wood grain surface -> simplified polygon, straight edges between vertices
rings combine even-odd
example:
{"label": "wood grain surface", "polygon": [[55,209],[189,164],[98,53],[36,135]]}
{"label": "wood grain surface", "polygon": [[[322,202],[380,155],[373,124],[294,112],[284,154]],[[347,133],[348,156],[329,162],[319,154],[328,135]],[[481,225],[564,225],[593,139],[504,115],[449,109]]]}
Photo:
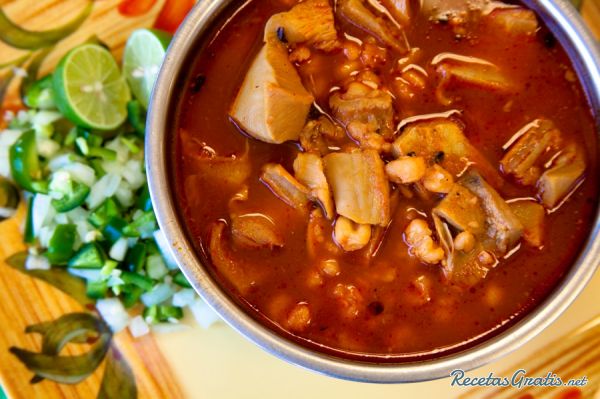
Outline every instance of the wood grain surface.
{"label": "wood grain surface", "polygon": [[[82,311],[82,306],[68,295],[46,283],[28,276],[6,265],[3,259],[25,249],[22,239],[21,224],[23,208],[14,219],[0,223],[0,324],[2,328],[0,334],[0,383],[9,398],[96,398],[104,371],[104,363],[89,377],[74,385],[59,384],[48,380],[35,384],[29,384],[33,374],[9,352],[9,347],[15,346],[38,352],[42,342],[38,334],[25,334],[25,328],[30,325],[53,320],[67,313]],[[45,61],[42,67],[42,74],[51,71],[66,51],[95,35],[110,47],[116,57],[120,57],[127,38],[132,30],[141,27],[151,27],[165,1],[158,0],[149,12],[135,17],[124,17],[116,10],[120,0],[104,0],[95,2],[92,13],[79,29],[61,42]],[[183,396],[176,380],[155,343],[151,334],[134,340],[126,329],[114,336],[113,343],[131,368],[135,377],[139,398],[182,398]],[[0,6],[12,21],[29,30],[45,30],[60,26],[77,15],[90,0],[0,0]],[[0,59],[5,62],[26,55],[27,51],[12,48],[0,42]],[[75,355],[87,350],[86,346],[69,344],[60,354]],[[17,86],[12,84],[7,99],[8,104],[17,101]]]}
{"label": "wood grain surface", "polygon": [[[9,352],[9,347],[14,346],[40,351],[40,338],[34,334],[24,334],[26,326],[55,319],[66,313],[82,310],[81,305],[67,295],[45,283],[27,276],[7,266],[2,260],[24,249],[21,233],[22,210],[19,217],[0,223],[0,323],[2,327],[0,334],[0,383],[10,398],[96,398],[105,365],[101,365],[90,377],[75,385],[58,384],[47,380],[37,384],[30,384],[32,373]],[[42,72],[50,71],[67,50],[95,35],[112,49],[117,57],[121,55],[126,38],[134,28],[152,25],[165,1],[158,0],[150,11],[140,16],[126,18],[119,14],[116,7],[120,0],[96,1],[91,15],[77,31],[60,43],[59,47],[51,53],[42,66]],[[114,342],[119,351],[127,360],[135,376],[140,398],[181,398],[182,394],[175,377],[167,366],[151,335],[135,339],[126,330],[115,335]],[[0,0],[0,6],[12,20],[30,30],[50,29],[71,20],[89,0]],[[585,0],[582,9],[583,17],[600,39],[600,0]],[[0,60],[5,61],[15,59],[27,53],[0,43]],[[81,346],[68,345],[63,352],[67,355],[79,354],[82,350]],[[16,99],[16,84],[9,89],[8,101]]]}

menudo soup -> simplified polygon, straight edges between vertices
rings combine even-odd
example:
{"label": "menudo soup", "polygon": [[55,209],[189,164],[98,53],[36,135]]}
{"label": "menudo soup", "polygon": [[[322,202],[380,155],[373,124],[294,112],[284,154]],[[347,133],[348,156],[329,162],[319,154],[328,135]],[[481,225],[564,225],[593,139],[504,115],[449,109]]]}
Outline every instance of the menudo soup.
{"label": "menudo soup", "polygon": [[409,0],[302,0],[254,0],[230,9],[198,54],[180,109],[173,154],[178,201],[191,237],[222,284],[256,318],[297,341],[348,355],[391,355],[391,360],[451,351],[489,336],[525,314],[549,293],[571,265],[589,231],[597,203],[597,146],[592,115],[572,66],[562,47],[534,13],[520,5],[483,0],[424,0],[419,7]]}

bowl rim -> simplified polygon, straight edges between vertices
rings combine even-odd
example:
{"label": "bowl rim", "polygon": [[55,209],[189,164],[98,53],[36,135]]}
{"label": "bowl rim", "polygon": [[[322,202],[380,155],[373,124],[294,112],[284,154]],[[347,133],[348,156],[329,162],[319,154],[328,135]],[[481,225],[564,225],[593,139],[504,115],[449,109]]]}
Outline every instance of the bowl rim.
{"label": "bowl rim", "polygon": [[[186,63],[190,59],[200,37],[207,32],[218,15],[236,0],[199,1],[180,27],[170,45],[153,91],[148,114],[145,150],[149,189],[158,223],[169,243],[170,250],[177,263],[196,291],[228,324],[248,339],[270,353],[295,365],[330,376],[355,381],[383,383],[415,382],[448,377],[451,371],[457,369],[470,370],[508,354],[537,335],[554,321],[577,297],[594,274],[600,260],[600,210],[597,206],[593,227],[577,259],[567,274],[548,297],[512,326],[480,343],[458,352],[427,360],[404,363],[368,363],[333,356],[307,348],[280,335],[254,319],[235,303],[206,270],[189,239],[175,203],[169,166],[169,137],[182,87],[178,82],[186,78]],[[596,131],[600,137],[600,52],[597,44],[576,10],[565,0],[524,0],[525,5],[537,12],[567,51],[585,90],[589,105],[595,113]]]}

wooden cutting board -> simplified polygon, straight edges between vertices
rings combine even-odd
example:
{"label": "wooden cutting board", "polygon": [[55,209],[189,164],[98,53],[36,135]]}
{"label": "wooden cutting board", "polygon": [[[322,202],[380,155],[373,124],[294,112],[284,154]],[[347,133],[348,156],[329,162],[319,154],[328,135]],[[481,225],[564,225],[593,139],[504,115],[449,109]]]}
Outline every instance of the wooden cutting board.
{"label": "wooden cutting board", "polygon": [[[45,379],[38,383],[29,383],[34,374],[10,352],[10,348],[19,348],[33,352],[41,352],[41,334],[26,333],[26,329],[44,322],[53,322],[65,314],[90,311],[72,297],[49,284],[8,266],[4,261],[8,257],[25,249],[22,239],[22,223],[24,210],[22,208],[16,218],[0,223],[0,353],[0,384],[10,398],[94,398],[98,396],[109,356],[118,358],[118,364],[124,364],[132,371],[138,398],[183,398],[179,385],[157,346],[151,334],[134,340],[126,329],[113,337],[110,351],[97,369],[88,377],[75,384],[62,384]],[[29,31],[44,31],[68,24],[79,16],[91,4],[91,11],[75,31],[52,47],[41,68],[40,76],[52,70],[58,61],[66,51],[94,36],[109,46],[116,56],[120,57],[126,40],[132,30],[141,27],[153,27],[167,0],[141,0],[134,1],[104,0],[100,1],[80,0],[57,1],[53,0],[0,0],[0,7],[7,17],[20,27]],[[25,57],[30,60],[45,49],[19,49],[0,42],[0,64]],[[69,344],[60,352],[60,356],[72,356],[84,354],[90,351],[91,345]],[[18,104],[18,80],[14,79],[8,88],[4,104]],[[0,71],[0,79],[12,71],[10,67]],[[109,379],[109,384],[119,383],[118,379]]]}
{"label": "wooden cutting board", "polygon": [[[26,327],[55,320],[66,314],[86,310],[81,304],[68,295],[44,282],[26,275],[3,262],[7,257],[24,249],[21,233],[22,208],[19,217],[0,223],[0,360],[0,383],[10,398],[97,398],[106,365],[106,360],[87,378],[75,385],[60,384],[47,380],[34,384],[29,383],[33,375],[8,349],[15,346],[38,353],[42,347],[39,334],[25,333]],[[178,361],[184,358],[184,349],[179,353],[170,353],[164,359],[154,337],[149,335],[134,340],[126,330],[113,337],[114,347],[125,360],[135,379],[139,398],[183,398],[182,390],[190,396],[202,395],[202,383],[199,379],[198,370],[205,370],[204,377],[213,385],[218,381],[223,394],[227,391],[225,387],[232,384],[231,379],[241,381],[248,370],[227,366],[219,367],[222,351],[217,348],[202,355],[213,356],[217,367],[207,366],[212,358],[184,360],[196,362],[201,361],[206,365],[192,373],[189,366],[179,368],[178,364],[192,364]],[[134,28],[153,26],[160,14],[180,13],[180,8],[189,6],[191,0],[174,0],[164,9],[166,0],[96,0],[92,12],[75,32],[60,42],[48,55],[41,67],[41,74],[50,71],[67,50],[95,35],[112,49],[116,56],[120,57],[126,38]],[[30,31],[51,29],[67,23],[77,17],[90,0],[0,0],[0,7],[12,21]],[[237,341],[232,332],[223,325],[209,333],[190,334],[190,341],[181,341],[179,346],[205,339],[205,347],[211,347],[211,335],[219,334],[219,345],[225,345],[224,341],[233,342],[234,348],[241,348],[230,361],[244,357],[242,364],[266,365],[266,370],[287,372],[291,367],[264,354],[253,347]],[[307,381],[322,389],[340,393],[344,391],[366,394],[365,385],[356,385],[331,379],[311,379],[307,377]],[[582,13],[596,34],[600,38],[600,0],[584,0]],[[0,42],[0,64],[26,56],[35,56],[40,51],[17,49]],[[258,378],[243,384],[243,392],[261,392],[266,382]],[[14,80],[8,88],[5,104],[16,103],[18,96],[18,81]],[[60,354],[67,357],[84,353],[90,348],[69,344]],[[436,392],[435,397],[450,397],[449,390],[442,389],[449,395],[427,388],[437,383],[418,384],[422,397],[427,397],[427,392]],[[160,347],[170,349],[180,337],[161,336]],[[390,389],[371,387],[367,391],[378,397],[377,391],[386,397],[394,395]],[[305,371],[295,370],[289,374],[296,382],[304,381]],[[401,397],[403,390],[397,390],[394,397]],[[173,20],[165,24],[173,27]],[[0,69],[0,76],[8,71]],[[279,382],[293,383],[283,379]]]}

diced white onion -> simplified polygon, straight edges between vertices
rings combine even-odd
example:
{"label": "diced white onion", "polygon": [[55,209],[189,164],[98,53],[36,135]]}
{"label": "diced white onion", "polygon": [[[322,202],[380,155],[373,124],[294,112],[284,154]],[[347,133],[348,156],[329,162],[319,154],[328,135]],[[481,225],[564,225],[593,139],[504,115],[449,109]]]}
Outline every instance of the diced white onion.
{"label": "diced white onion", "polygon": [[217,313],[212,310],[201,298],[197,298],[192,305],[188,306],[192,313],[198,324],[202,327],[206,329],[215,323],[221,320]]}
{"label": "diced white onion", "polygon": [[109,326],[113,332],[117,333],[127,326],[129,323],[129,316],[120,300],[116,298],[108,298],[106,299],[99,299],[96,303],[96,308],[104,320]]}
{"label": "diced white onion", "polygon": [[88,186],[89,187],[93,186],[96,181],[95,173],[94,169],[87,165],[83,164],[79,162],[74,162],[63,166],[62,170],[69,172],[69,173],[73,179]]}
{"label": "diced white onion", "polygon": [[87,204],[90,209],[94,209],[100,205],[108,198],[112,197],[115,193],[121,181],[121,177],[115,174],[107,173],[95,184],[91,187],[91,191],[86,201]]}
{"label": "diced white onion", "polygon": [[0,132],[0,147],[4,147],[8,148],[14,144],[20,137],[23,133],[23,131],[19,129],[7,129]]}
{"label": "diced white onion", "polygon": [[168,273],[168,269],[165,264],[161,255],[157,254],[155,255],[151,255],[147,257],[146,262],[146,269],[147,273],[150,278],[158,280],[164,278]]}
{"label": "diced white onion", "polygon": [[143,336],[149,333],[150,329],[148,325],[144,320],[142,316],[139,315],[132,318],[129,323],[129,330],[132,336],[136,338]]}
{"label": "diced white onion", "polygon": [[9,157],[7,152],[6,154],[0,146],[0,176],[2,176],[6,178],[11,178],[11,170]]}
{"label": "diced white onion", "polygon": [[54,220],[56,223],[57,224],[68,224],[69,222],[68,218],[67,217],[64,213],[59,213],[55,216]]}
{"label": "diced white onion", "polygon": [[115,287],[120,286],[125,284],[125,283],[120,277],[111,275],[108,280],[107,285],[109,287]]}
{"label": "diced white onion", "polygon": [[106,144],[105,147],[114,151],[117,153],[117,161],[122,164],[126,163],[129,157],[129,150],[127,146],[121,142],[120,135]]}
{"label": "diced white onion", "polygon": [[40,137],[36,139],[36,146],[39,154],[43,157],[48,159],[54,156],[60,149],[60,144],[48,138],[44,137]]}
{"label": "diced white onion", "polygon": [[103,277],[101,273],[101,269],[84,269],[74,268],[70,268],[66,270],[71,274],[89,281],[98,281],[102,279]]}
{"label": "diced white onion", "polygon": [[113,259],[120,262],[124,260],[127,253],[128,247],[128,243],[127,238],[121,237],[111,247],[109,252],[109,256]]}
{"label": "diced white onion", "polygon": [[161,283],[155,286],[152,290],[145,293],[141,295],[141,299],[142,303],[146,306],[150,306],[157,305],[169,299],[173,295],[174,291],[169,285]]}
{"label": "diced white onion", "polygon": [[43,247],[47,248],[49,244],[51,238],[56,228],[56,224],[53,223],[48,225],[41,228],[36,236],[37,236],[40,246]]}
{"label": "diced white onion", "polygon": [[90,213],[81,207],[78,207],[66,213],[65,213],[71,222],[74,223],[80,221],[84,221],[88,219],[89,214]]}
{"label": "diced white onion", "polygon": [[48,270],[51,268],[51,264],[45,256],[39,255],[34,255],[30,254],[27,258],[25,264],[25,268],[28,270]]}
{"label": "diced white onion", "polygon": [[31,124],[35,126],[42,126],[49,125],[63,118],[62,114],[58,112],[54,111],[37,111],[32,115],[31,120]]}
{"label": "diced white onion", "polygon": [[132,190],[130,189],[128,184],[123,180],[117,191],[116,189],[115,195],[117,199],[121,205],[127,208],[131,207],[135,202]]}
{"label": "diced white onion", "polygon": [[53,219],[56,213],[53,206],[51,204],[51,197],[43,194],[36,194],[33,201],[32,217],[33,233],[35,237],[39,236],[40,230],[43,226]]}
{"label": "diced white onion", "polygon": [[174,270],[178,268],[176,261],[171,252],[171,247],[168,242],[164,234],[161,230],[156,230],[154,233],[154,238],[157,245],[164,259],[166,264],[169,269]]}
{"label": "diced white onion", "polygon": [[51,172],[55,172],[69,164],[77,161],[78,157],[71,153],[66,153],[68,154],[63,154],[55,157],[48,163],[48,167]]}
{"label": "diced white onion", "polygon": [[102,233],[97,230],[92,230],[87,232],[83,238],[82,242],[84,243],[88,243],[96,241],[102,238]]}
{"label": "diced white onion", "polygon": [[3,219],[11,218],[16,212],[16,210],[17,209],[0,207],[0,218],[5,218]]}
{"label": "diced white onion", "polygon": [[142,166],[142,162],[138,160],[129,160],[124,166],[122,174],[123,178],[128,182],[133,190],[136,190],[143,186],[146,181],[146,177],[143,171]]}
{"label": "diced white onion", "polygon": [[190,288],[185,288],[187,289],[182,289],[174,294],[172,300],[173,306],[182,307],[188,306],[194,303],[196,295],[194,290]]}

